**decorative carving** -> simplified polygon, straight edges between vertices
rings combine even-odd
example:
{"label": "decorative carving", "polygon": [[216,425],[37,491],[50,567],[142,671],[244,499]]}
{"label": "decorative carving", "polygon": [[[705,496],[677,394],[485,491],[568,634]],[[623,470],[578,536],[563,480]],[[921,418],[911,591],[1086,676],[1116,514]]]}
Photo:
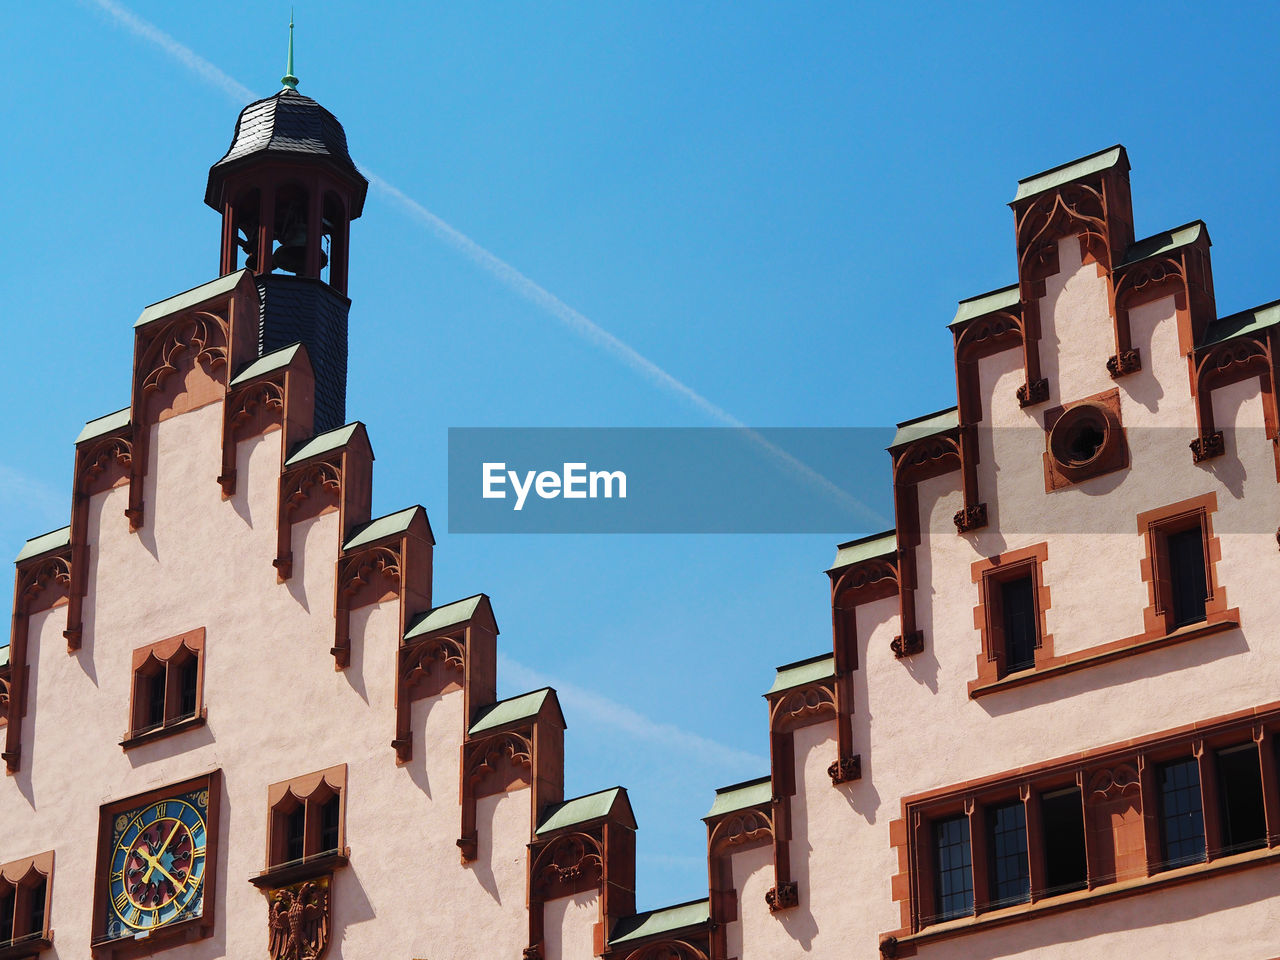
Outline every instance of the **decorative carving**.
{"label": "decorative carving", "polygon": [[324,954],[329,942],[330,909],[329,880],[309,880],[276,890],[270,896],[269,919],[269,954],[272,960],[319,960]]}
{"label": "decorative carving", "polygon": [[370,583],[379,575],[398,584],[401,576],[399,551],[389,547],[376,547],[341,558],[338,577],[338,590],[343,597],[353,596]]}
{"label": "decorative carving", "polygon": [[1138,349],[1132,348],[1120,352],[1107,360],[1106,366],[1110,376],[1115,379],[1137,372],[1142,369],[1140,353]]}
{"label": "decorative carving", "polygon": [[147,371],[142,378],[142,394],[145,396],[162,389],[165,380],[179,369],[180,357],[190,352],[194,361],[203,364],[211,373],[227,363],[228,326],[225,320],[211,313],[199,312],[182,317],[170,323],[161,335],[149,345],[138,368]]}
{"label": "decorative carving", "polygon": [[834,785],[860,780],[862,773],[860,755],[852,755],[839,758],[830,764],[827,771]]}
{"label": "decorative carving", "polygon": [[[395,584],[397,590],[401,582],[401,559],[399,549],[385,546],[377,546],[339,557],[337,572],[337,600],[335,642],[330,651],[339,669],[344,669],[350,663],[350,614],[353,598],[380,577]],[[383,591],[369,591],[367,602],[374,602],[382,596]],[[291,566],[290,558],[277,558],[283,561]],[[355,606],[364,605],[358,601]]]}
{"label": "decorative carving", "polygon": [[891,562],[884,560],[868,560],[858,564],[841,573],[836,582],[834,591],[837,597],[848,591],[858,591],[886,580],[896,584],[898,577],[897,567]]}
{"label": "decorative carving", "polygon": [[1135,263],[1123,269],[1116,283],[1115,300],[1119,303],[1123,302],[1131,295],[1141,293],[1168,280],[1174,280],[1181,284],[1185,284],[1185,275],[1181,262],[1168,258],[1153,258]]}
{"label": "decorative carving", "polygon": [[406,690],[411,690],[417,683],[431,675],[433,665],[438,663],[446,669],[462,673],[465,666],[465,654],[462,640],[448,635],[442,635],[406,645],[401,651],[400,675]]}
{"label": "decorative carving", "polygon": [[887,960],[893,960],[898,957],[898,949],[899,943],[896,937],[890,936],[881,941],[879,945],[880,954]]}
{"label": "decorative carving", "polygon": [[781,884],[767,891],[765,898],[771,913],[775,913],[798,905],[798,885],[794,880]]}
{"label": "decorative carving", "polygon": [[1197,437],[1190,442],[1189,446],[1193,454],[1193,462],[1200,463],[1221,456],[1225,453],[1225,443],[1223,431],[1217,430],[1210,434]]}
{"label": "decorative carving", "polygon": [[814,718],[836,715],[835,695],[832,687],[822,683],[814,683],[788,692],[777,701],[771,712],[771,729],[775,732],[794,726],[801,725]]}
{"label": "decorative carving", "polygon": [[1010,313],[1001,311],[978,318],[967,324],[959,336],[957,344],[957,355],[963,359],[969,359],[989,344],[994,345],[1001,340],[1015,338],[1020,341],[1024,338],[1024,330],[1021,318]]}
{"label": "decorative carving", "polygon": [[581,891],[597,884],[603,872],[603,849],[596,839],[584,833],[574,833],[555,838],[538,853],[531,868],[531,887],[533,894],[545,901],[568,893]]}
{"label": "decorative carving", "polygon": [[1019,258],[1019,276],[1024,280],[1042,277],[1056,269],[1056,243],[1065,236],[1080,235],[1082,244],[1099,261],[1110,267],[1106,205],[1101,191],[1080,183],[1071,183],[1043,195],[1030,204],[1018,218],[1017,231]]}
{"label": "decorative carving", "polygon": [[8,664],[0,670],[0,720],[8,720],[11,697],[10,670]]}
{"label": "decorative carving", "polygon": [[498,772],[503,763],[532,770],[532,746],[530,741],[521,735],[511,732],[504,732],[488,739],[468,744],[472,748],[468,759],[467,776],[470,783],[476,783],[489,775]]}
{"label": "decorative carving", "polygon": [[748,810],[738,811],[720,821],[713,829],[710,844],[711,851],[713,855],[721,852],[726,849],[762,840],[771,840],[773,836],[773,827],[769,817],[757,810]]}
{"label": "decorative carving", "polygon": [[119,436],[106,439],[90,449],[81,459],[81,475],[78,479],[77,489],[85,495],[91,491],[93,482],[113,463],[128,469],[132,461],[132,444],[128,438]]}
{"label": "decorative carving", "polygon": [[895,481],[908,481],[933,476],[946,470],[958,467],[960,463],[960,451],[957,438],[943,434],[923,438],[909,445],[898,455],[895,465]]}
{"label": "decorative carving", "polygon": [[282,479],[281,494],[283,507],[286,515],[290,514],[315,493],[322,491],[336,498],[341,491],[341,474],[337,465],[323,460],[308,463],[285,474]]}
{"label": "decorative carving", "polygon": [[69,555],[54,555],[20,570],[17,593],[19,605],[23,611],[30,612],[32,602],[52,583],[68,589],[71,584],[71,567]]}
{"label": "decorative carving", "polygon": [[1027,382],[1017,388],[1016,395],[1019,405],[1024,408],[1048,401],[1049,396],[1048,383],[1046,378],[1038,378]]}
{"label": "decorative carving", "polygon": [[1269,351],[1264,339],[1247,336],[1226,341],[1211,348],[1196,363],[1197,381],[1201,390],[1242,377],[1255,367],[1261,371],[1268,367]]}
{"label": "decorative carving", "polygon": [[523,960],[542,960],[542,955],[540,945],[536,944],[525,947],[522,953]]}
{"label": "decorative carving", "polygon": [[953,519],[959,533],[964,533],[985,527],[988,523],[987,506],[985,502],[965,507],[956,512]]}
{"label": "decorative carving", "polygon": [[667,940],[641,947],[626,956],[626,960],[707,960],[707,954],[702,950],[685,941],[675,940]]}
{"label": "decorative carving", "polygon": [[1095,803],[1110,801],[1120,796],[1137,794],[1140,790],[1139,774],[1133,765],[1121,762],[1110,768],[1096,771],[1090,776],[1087,798],[1088,802]]}
{"label": "decorative carving", "polygon": [[907,634],[895,637],[891,644],[891,648],[896,658],[901,659],[922,652],[924,648],[923,631],[914,631]]}
{"label": "decorative carving", "polygon": [[255,381],[237,390],[228,396],[226,412],[227,422],[232,431],[255,417],[260,409],[275,411],[284,411],[284,395],[282,386],[270,380]]}

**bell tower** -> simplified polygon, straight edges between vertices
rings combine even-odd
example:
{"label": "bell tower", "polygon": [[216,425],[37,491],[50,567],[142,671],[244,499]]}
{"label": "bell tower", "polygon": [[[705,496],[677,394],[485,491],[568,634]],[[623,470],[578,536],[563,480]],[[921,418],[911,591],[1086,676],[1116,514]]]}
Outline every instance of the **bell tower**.
{"label": "bell tower", "polygon": [[252,103],[241,111],[229,150],[209,170],[205,202],[222,215],[220,276],[245,268],[254,273],[261,301],[258,348],[261,355],[299,341],[305,343],[316,375],[316,432],[344,424],[347,356],[349,223],[361,215],[368,184],[349,156],[344,129],[333,114],[296,90],[299,82],[294,73],[293,26],[291,17],[287,69],[278,94]]}

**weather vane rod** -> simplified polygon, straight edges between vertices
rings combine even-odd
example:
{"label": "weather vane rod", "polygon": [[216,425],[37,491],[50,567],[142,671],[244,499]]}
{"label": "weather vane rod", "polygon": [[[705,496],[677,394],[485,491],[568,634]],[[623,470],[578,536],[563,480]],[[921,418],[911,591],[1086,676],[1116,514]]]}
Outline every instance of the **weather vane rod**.
{"label": "weather vane rod", "polygon": [[294,24],[293,9],[291,6],[291,11],[289,27],[289,39],[287,65],[285,75],[281,80],[284,88],[296,91],[299,80],[294,74]]}

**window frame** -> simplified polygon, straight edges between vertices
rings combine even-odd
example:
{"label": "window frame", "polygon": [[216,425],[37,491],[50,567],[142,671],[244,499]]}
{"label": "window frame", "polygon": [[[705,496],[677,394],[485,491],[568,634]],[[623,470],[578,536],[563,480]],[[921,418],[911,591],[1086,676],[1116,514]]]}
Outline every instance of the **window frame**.
{"label": "window frame", "polygon": [[[269,785],[268,791],[267,828],[264,870],[252,880],[257,886],[270,887],[322,875],[347,864],[349,855],[346,839],[347,765],[345,763]],[[303,811],[302,857],[287,858],[290,820],[299,809]],[[336,846],[323,849],[324,811],[330,801],[336,801],[338,813]]]}
{"label": "window frame", "polygon": [[[0,864],[0,903],[8,902],[11,895],[12,925],[9,937],[0,941],[0,958],[31,957],[52,945],[51,908],[55,851],[50,850],[40,854]],[[38,929],[29,929],[32,909],[31,895],[43,884],[43,902],[40,909],[40,924]]]}
{"label": "window frame", "polygon": [[[886,934],[899,942],[944,938],[979,925],[1000,924],[1156,889],[1162,885],[1280,861],[1280,707],[1280,702],[1137,739],[904,798],[902,819],[889,824],[889,836],[902,871],[892,879],[893,897],[901,906],[902,928]],[[1196,761],[1205,840],[1205,860],[1174,865],[1163,862],[1158,771],[1162,764],[1192,758]],[[1259,845],[1245,849],[1224,846],[1223,809],[1218,792],[1216,759],[1220,752],[1251,744],[1258,763],[1265,837]],[[986,810],[1018,800],[1024,803],[1030,895],[1026,902],[1000,905],[992,900]],[[932,824],[964,813],[969,819],[974,908],[972,915],[940,919],[936,905],[936,853]],[[1044,796],[1068,789],[1078,792],[1086,877],[1081,885],[1049,889],[1046,859],[1046,828],[1041,816]],[[1104,831],[1118,846],[1104,849],[1108,840],[1092,831],[1091,822],[1110,817],[1114,805],[1135,806],[1137,817],[1123,837]],[[1127,845],[1136,840],[1140,849],[1136,853]]]}
{"label": "window frame", "polygon": [[[1221,541],[1214,535],[1212,518],[1217,509],[1217,494],[1209,493],[1138,514],[1137,523],[1144,540],[1145,554],[1141,564],[1142,578],[1148,589],[1148,604],[1143,613],[1146,638],[1155,638],[1198,630],[1230,620],[1235,611],[1228,611],[1226,591],[1219,582],[1217,565],[1221,558]],[[1205,614],[1204,619],[1177,624],[1168,546],[1169,537],[1199,527],[1205,570]]]}
{"label": "window frame", "polygon": [[[1047,613],[1051,605],[1050,589],[1044,583],[1043,567],[1048,562],[1048,544],[1042,542],[974,562],[971,566],[971,576],[979,591],[979,601],[974,610],[974,624],[980,635],[981,651],[977,659],[978,675],[969,685],[970,696],[979,688],[995,683],[1008,677],[1029,674],[1053,662],[1053,638],[1047,629]],[[1030,578],[1034,608],[1033,619],[1036,634],[1033,647],[1033,665],[1016,671],[1008,669],[1008,647],[1004,616],[1003,592],[1005,585],[1024,578]]]}
{"label": "window frame", "polygon": [[[135,649],[132,655],[128,731],[119,744],[124,750],[202,725],[207,721],[207,709],[204,702],[206,631],[202,627]],[[194,661],[196,670],[194,711],[182,711],[184,668]],[[163,708],[159,711],[160,721],[155,723],[154,678],[163,674]]]}

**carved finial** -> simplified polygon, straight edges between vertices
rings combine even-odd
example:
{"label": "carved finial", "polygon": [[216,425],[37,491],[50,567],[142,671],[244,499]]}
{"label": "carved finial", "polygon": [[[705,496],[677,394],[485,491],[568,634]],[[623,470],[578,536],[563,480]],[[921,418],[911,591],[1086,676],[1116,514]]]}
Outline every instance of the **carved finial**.
{"label": "carved finial", "polygon": [[287,64],[285,77],[280,78],[284,88],[296,91],[299,81],[294,74],[294,27],[293,8],[291,7]]}

